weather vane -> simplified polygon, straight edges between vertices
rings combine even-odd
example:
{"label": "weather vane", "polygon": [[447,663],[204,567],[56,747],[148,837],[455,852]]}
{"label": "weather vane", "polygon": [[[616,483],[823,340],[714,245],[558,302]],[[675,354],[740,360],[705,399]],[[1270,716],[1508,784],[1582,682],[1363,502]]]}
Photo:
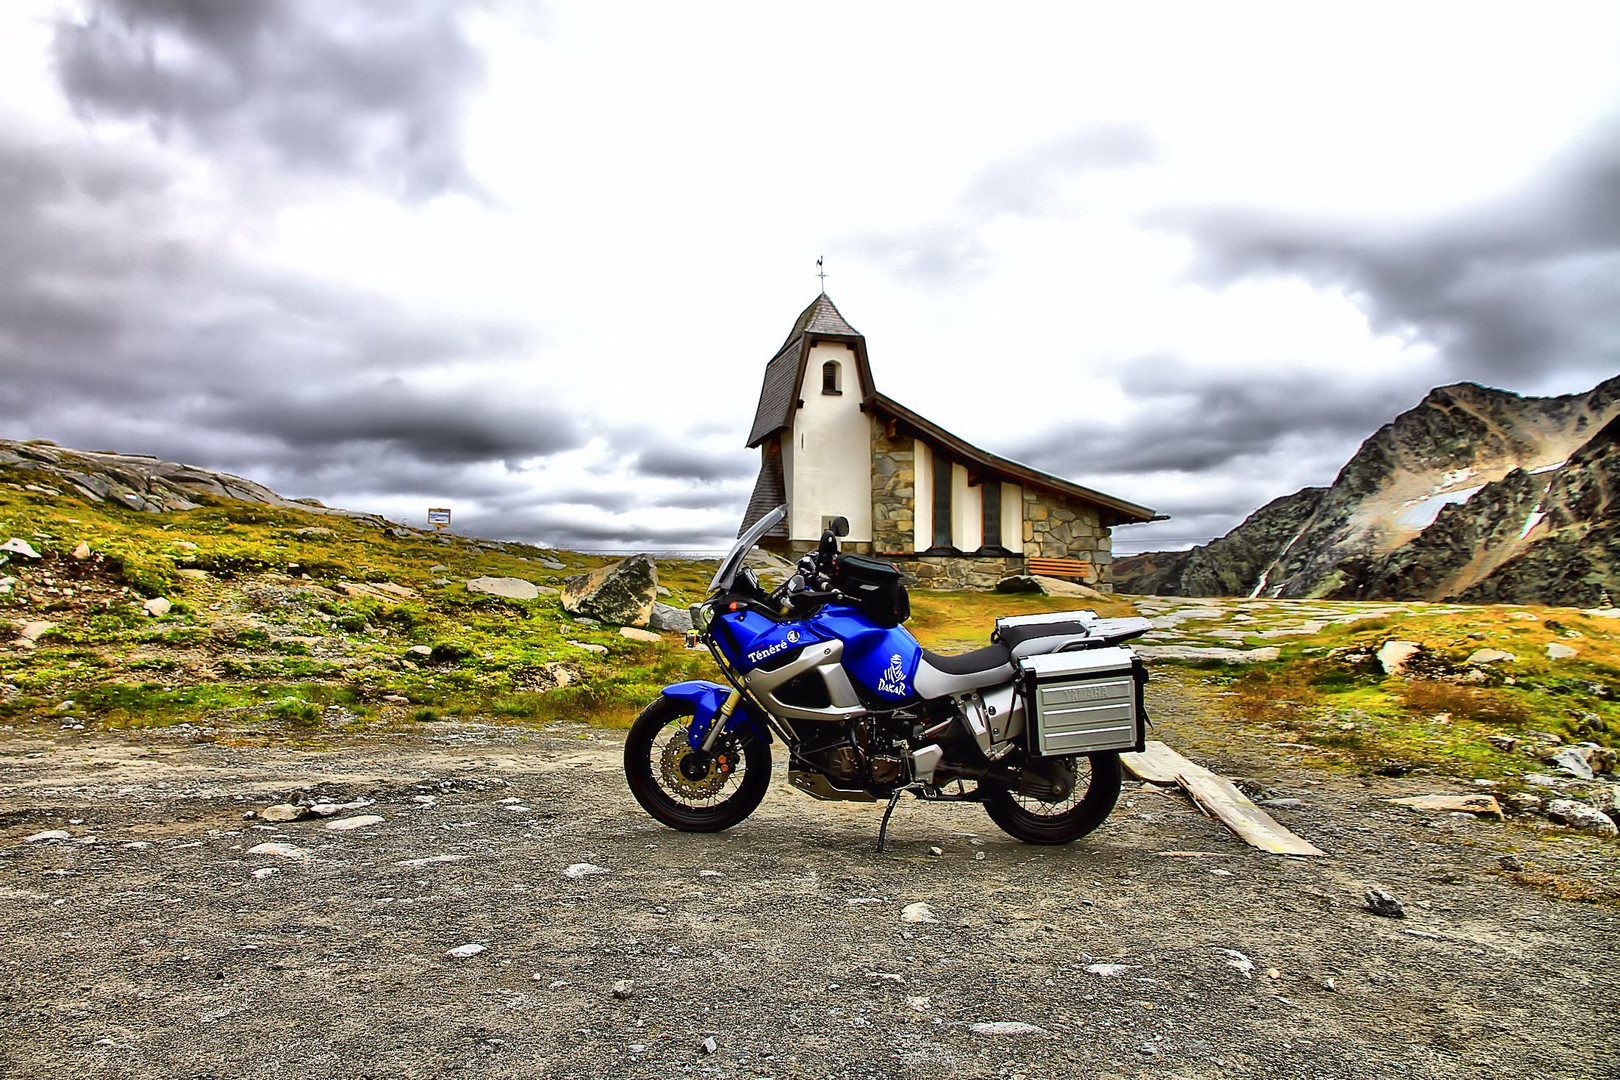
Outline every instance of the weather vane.
{"label": "weather vane", "polygon": [[819,255],[816,264],[818,268],[817,275],[821,282],[821,291],[825,293],[825,280],[827,276],[823,268],[823,257]]}

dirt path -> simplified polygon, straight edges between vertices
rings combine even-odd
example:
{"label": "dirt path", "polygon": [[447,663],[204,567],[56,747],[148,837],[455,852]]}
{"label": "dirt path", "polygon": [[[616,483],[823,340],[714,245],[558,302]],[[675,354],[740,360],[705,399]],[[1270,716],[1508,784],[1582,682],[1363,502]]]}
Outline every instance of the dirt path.
{"label": "dirt path", "polygon": [[[1068,849],[1029,848],[1002,836],[976,807],[902,805],[886,855],[871,850],[880,807],[815,803],[778,783],[757,816],[720,837],[674,834],[638,812],[623,786],[612,734],[455,728],[417,739],[367,737],[328,751],[190,744],[155,735],[0,741],[0,1076],[33,1077],[906,1077],[1609,1077],[1620,1073],[1611,1009],[1620,991],[1620,938],[1612,909],[1554,901],[1501,875],[1497,860],[1530,839],[1515,826],[1398,812],[1362,783],[1269,769],[1264,782],[1304,803],[1277,815],[1332,856],[1294,862],[1249,850],[1178,798],[1130,789],[1105,829]],[[350,813],[382,815],[383,823],[343,833],[310,819],[272,827],[242,817],[280,798],[311,794],[376,801]],[[1153,682],[1156,712],[1195,721],[1196,700],[1171,676]],[[1376,885],[1403,900],[1407,919],[1378,918],[1362,908],[1362,891]],[[1571,841],[1567,858],[1615,862],[1615,846]],[[246,852],[275,840],[307,850],[300,858]],[[905,923],[901,909],[921,900],[939,921]],[[577,863],[608,869],[574,881],[562,872]],[[470,943],[488,947],[465,961],[444,954]],[[1014,1035],[972,1025],[1029,1024]],[[71,840],[24,840],[60,828]],[[1216,767],[1266,769],[1237,757]]]}

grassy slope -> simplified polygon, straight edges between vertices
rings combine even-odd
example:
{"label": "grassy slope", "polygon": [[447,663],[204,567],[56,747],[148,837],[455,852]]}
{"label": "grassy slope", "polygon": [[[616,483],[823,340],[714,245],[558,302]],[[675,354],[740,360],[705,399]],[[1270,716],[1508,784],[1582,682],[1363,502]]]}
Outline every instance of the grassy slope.
{"label": "grassy slope", "polygon": [[[1477,779],[1511,779],[1546,768],[1531,753],[1539,744],[1535,732],[1549,732],[1565,742],[1589,741],[1613,748],[1620,729],[1620,621],[1562,608],[1489,606],[1471,607],[1413,604],[1409,613],[1329,627],[1317,634],[1279,639],[1252,638],[1243,645],[1282,645],[1279,661],[1238,667],[1210,666],[1202,678],[1234,720],[1234,732],[1274,740],[1314,764],[1342,765],[1391,774],[1428,770]],[[1385,676],[1373,656],[1381,645],[1392,639],[1420,642],[1425,649],[1411,678]],[[1475,651],[1490,648],[1512,653],[1515,660],[1471,668],[1464,662]],[[1550,660],[1546,648],[1555,642],[1578,650],[1574,658]],[[1486,740],[1503,734],[1520,738],[1522,746],[1508,751]]]}
{"label": "grassy slope", "polygon": [[[528,724],[564,718],[622,727],[668,681],[714,675],[708,654],[686,652],[673,634],[656,644],[632,643],[611,628],[578,626],[547,596],[523,603],[469,593],[461,582],[476,576],[516,576],[548,586],[606,560],[509,544],[493,545],[417,532],[398,537],[373,522],[234,502],[158,517],[26,487],[38,477],[0,470],[0,537],[20,536],[48,555],[41,563],[15,560],[0,573],[20,578],[0,607],[14,625],[41,619],[59,624],[34,650],[0,643],[0,724],[58,727],[63,721],[105,728],[192,723],[226,739],[282,732],[311,738],[336,726],[408,724],[448,717]],[[1200,734],[1212,743],[1243,733],[1291,745],[1312,760],[1375,770],[1431,767],[1475,777],[1514,776],[1537,763],[1492,747],[1484,736],[1537,729],[1611,745],[1620,722],[1620,624],[1561,609],[1534,609],[1537,620],[1514,619],[1507,608],[1456,609],[1414,605],[1412,615],[1331,627],[1317,635],[1284,639],[1278,663],[1211,669],[1202,675],[1232,725]],[[929,648],[954,652],[982,646],[995,616],[1081,606],[1045,597],[917,592],[912,629]],[[1481,647],[1504,648],[1520,659],[1493,669],[1486,685],[1387,678],[1355,655],[1393,637],[1424,641],[1444,666]],[[676,606],[700,598],[713,564],[667,561],[658,568]],[[160,620],[142,615],[139,601],[154,594],[168,597],[176,608]],[[1574,660],[1546,661],[1545,646],[1556,640],[1581,649]],[[1128,602],[1092,604],[1104,615],[1129,614]],[[68,554],[83,539],[95,554],[83,563]],[[434,650],[426,660],[406,656],[414,644]],[[605,646],[606,656],[582,650],[575,642]],[[549,557],[568,565],[556,572],[540,566]]]}

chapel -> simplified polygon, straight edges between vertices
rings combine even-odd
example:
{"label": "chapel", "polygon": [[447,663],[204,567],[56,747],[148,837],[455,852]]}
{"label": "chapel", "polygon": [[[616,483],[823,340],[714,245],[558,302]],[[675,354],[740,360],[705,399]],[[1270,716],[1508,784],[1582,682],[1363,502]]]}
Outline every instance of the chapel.
{"label": "chapel", "polygon": [[877,556],[899,565],[927,588],[990,588],[1006,576],[1035,572],[1056,573],[1102,586],[1110,582],[1113,527],[1155,520],[1155,511],[979,449],[875,389],[865,341],[822,291],[800,315],[767,366],[747,446],[761,451],[761,465],[739,535],[777,505],[789,504],[789,516],[760,542],[762,548],[792,560],[814,548],[828,521],[846,516],[851,527],[843,549]]}

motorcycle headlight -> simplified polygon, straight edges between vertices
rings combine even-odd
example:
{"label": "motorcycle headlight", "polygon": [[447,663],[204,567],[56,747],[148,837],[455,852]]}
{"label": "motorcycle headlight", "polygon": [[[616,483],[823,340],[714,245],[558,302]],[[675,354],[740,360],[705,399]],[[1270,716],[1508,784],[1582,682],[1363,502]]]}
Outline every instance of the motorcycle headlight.
{"label": "motorcycle headlight", "polygon": [[706,633],[709,629],[713,619],[713,609],[706,603],[695,603],[690,606],[690,611],[693,627],[701,633]]}

